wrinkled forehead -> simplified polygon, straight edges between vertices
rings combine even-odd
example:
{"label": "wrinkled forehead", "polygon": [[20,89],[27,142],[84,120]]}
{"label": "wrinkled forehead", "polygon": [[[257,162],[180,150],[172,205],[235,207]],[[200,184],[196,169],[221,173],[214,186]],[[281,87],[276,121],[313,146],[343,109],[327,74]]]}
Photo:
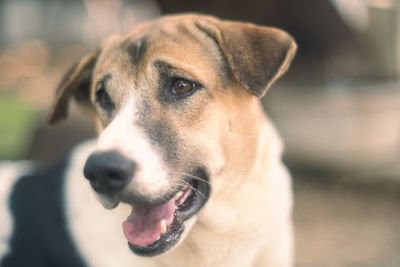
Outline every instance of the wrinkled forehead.
{"label": "wrinkled forehead", "polygon": [[122,79],[138,79],[142,75],[149,71],[158,71],[163,66],[168,66],[192,73],[198,79],[208,79],[214,76],[221,76],[226,75],[226,67],[220,52],[214,40],[205,33],[196,27],[194,23],[182,21],[166,21],[162,20],[158,23],[147,24],[123,36],[113,38],[107,41],[104,46],[97,63],[94,73],[94,80],[109,73],[115,73]]}

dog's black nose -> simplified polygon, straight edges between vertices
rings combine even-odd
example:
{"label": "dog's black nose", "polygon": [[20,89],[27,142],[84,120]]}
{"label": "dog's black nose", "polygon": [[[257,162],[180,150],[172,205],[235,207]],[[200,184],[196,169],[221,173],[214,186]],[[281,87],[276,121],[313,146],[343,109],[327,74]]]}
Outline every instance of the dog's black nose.
{"label": "dog's black nose", "polygon": [[133,178],[136,168],[136,164],[132,161],[128,159],[118,152],[119,151],[114,151],[100,152],[93,153],[87,160],[84,169],[84,175],[89,181],[94,190],[99,193],[115,193],[122,190],[129,182]]}

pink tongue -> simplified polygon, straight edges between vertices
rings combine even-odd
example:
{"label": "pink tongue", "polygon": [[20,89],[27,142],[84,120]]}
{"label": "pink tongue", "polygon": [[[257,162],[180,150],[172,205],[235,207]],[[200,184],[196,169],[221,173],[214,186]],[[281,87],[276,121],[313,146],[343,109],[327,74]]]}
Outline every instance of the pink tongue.
{"label": "pink tongue", "polygon": [[161,234],[161,221],[165,219],[167,227],[172,224],[174,218],[174,214],[176,207],[174,198],[169,201],[165,203],[158,206],[150,207],[140,206],[142,207],[134,207],[130,215],[123,224],[123,231],[125,236],[130,243],[137,246],[146,246],[151,244],[158,240],[158,239]]}

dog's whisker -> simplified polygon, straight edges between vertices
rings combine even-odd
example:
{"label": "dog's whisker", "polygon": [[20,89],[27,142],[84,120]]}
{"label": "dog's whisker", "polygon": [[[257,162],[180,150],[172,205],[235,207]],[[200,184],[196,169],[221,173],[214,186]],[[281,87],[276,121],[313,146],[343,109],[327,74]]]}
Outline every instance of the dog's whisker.
{"label": "dog's whisker", "polygon": [[[173,183],[172,186],[174,189],[174,190],[178,190],[182,188],[183,187],[188,186],[196,195],[199,199],[201,197],[205,199],[207,198],[201,191],[192,186],[189,182],[182,180],[180,181],[176,181],[174,185]],[[198,195],[200,194],[201,196]]]}
{"label": "dog's whisker", "polygon": [[183,172],[171,171],[168,173],[173,174],[183,175],[194,179],[205,183],[209,184],[211,183],[203,178],[187,173]]}
{"label": "dog's whisker", "polygon": [[191,188],[194,192],[198,198],[200,198],[199,195],[200,193],[200,195],[203,199],[207,199],[207,197],[199,190],[195,188],[194,189],[191,185]]}
{"label": "dog's whisker", "polygon": [[202,198],[206,199],[207,197],[199,190],[194,187],[189,183],[186,184],[189,186],[189,189],[190,187],[199,199],[199,194],[200,194]]}

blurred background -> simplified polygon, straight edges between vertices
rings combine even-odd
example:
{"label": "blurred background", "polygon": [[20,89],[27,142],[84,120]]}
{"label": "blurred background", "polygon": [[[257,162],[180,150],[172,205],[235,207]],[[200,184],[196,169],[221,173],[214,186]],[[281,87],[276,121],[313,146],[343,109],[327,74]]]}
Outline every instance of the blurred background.
{"label": "blurred background", "polygon": [[47,166],[66,154],[73,145],[94,135],[92,122],[73,107],[69,120],[53,127],[46,126],[46,116],[53,99],[55,89],[63,73],[84,55],[97,46],[99,42],[111,34],[124,32],[141,22],[161,15],[182,12],[198,12],[216,15],[225,19],[240,20],[284,28],[294,36],[299,46],[297,55],[291,69],[267,94],[262,101],[268,113],[274,120],[286,143],[285,161],[293,173],[295,197],[296,266],[400,266],[400,0],[206,0],[202,1],[182,0],[0,0],[0,160],[35,160],[40,167]]}

